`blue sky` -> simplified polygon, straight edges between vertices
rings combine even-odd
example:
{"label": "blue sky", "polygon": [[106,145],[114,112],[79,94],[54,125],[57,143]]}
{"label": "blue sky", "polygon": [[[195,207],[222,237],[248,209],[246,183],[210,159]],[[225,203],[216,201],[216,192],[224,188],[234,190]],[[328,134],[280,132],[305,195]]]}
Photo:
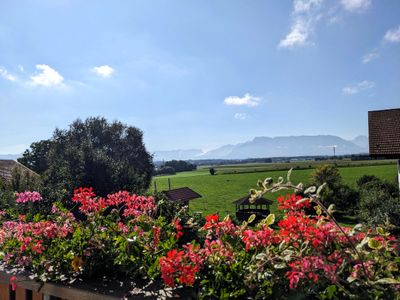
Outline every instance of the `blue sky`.
{"label": "blue sky", "polygon": [[3,0],[0,4],[0,154],[23,152],[32,142],[51,137],[55,128],[66,128],[74,119],[92,116],[104,116],[110,120],[119,120],[143,130],[145,142],[149,151],[192,148],[211,149],[224,144],[243,142],[257,136],[272,136],[331,134],[350,139],[367,132],[367,111],[371,110],[400,107],[400,0],[360,0],[234,1],[230,0],[212,1],[95,1],[51,0],[18,2]]}

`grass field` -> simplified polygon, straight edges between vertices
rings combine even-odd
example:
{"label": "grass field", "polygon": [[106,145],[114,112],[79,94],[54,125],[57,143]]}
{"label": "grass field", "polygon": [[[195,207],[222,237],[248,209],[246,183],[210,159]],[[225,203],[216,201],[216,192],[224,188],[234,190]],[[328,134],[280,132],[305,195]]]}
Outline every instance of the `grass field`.
{"label": "grass field", "polygon": [[[201,211],[203,215],[217,212],[222,216],[235,213],[235,207],[232,201],[236,200],[248,194],[250,188],[255,187],[258,179],[262,179],[269,177],[276,179],[280,176],[286,177],[287,170],[256,172],[240,172],[242,168],[247,167],[242,165],[236,165],[236,174],[234,166],[228,166],[233,172],[220,174],[219,171],[216,176],[211,176],[207,168],[201,168],[195,171],[178,173],[177,175],[169,176],[159,176],[154,178],[157,184],[157,191],[168,190],[168,178],[171,178],[172,188],[182,187],[186,186],[191,188],[202,195],[202,198],[190,201],[190,211]],[[338,167],[345,183],[355,187],[357,179],[364,175],[374,175],[387,180],[394,181],[396,174],[396,164],[393,162],[389,164],[343,167]],[[314,168],[299,170],[293,170],[292,176],[292,180],[295,184],[299,182],[308,183],[310,180],[310,176]],[[292,191],[282,191],[265,196],[272,200],[276,199],[278,195],[283,195]],[[271,212],[276,212],[276,200],[271,208]],[[296,167],[297,162],[291,164],[292,167]],[[154,184],[150,190],[153,191]],[[254,164],[252,168],[257,167]]]}

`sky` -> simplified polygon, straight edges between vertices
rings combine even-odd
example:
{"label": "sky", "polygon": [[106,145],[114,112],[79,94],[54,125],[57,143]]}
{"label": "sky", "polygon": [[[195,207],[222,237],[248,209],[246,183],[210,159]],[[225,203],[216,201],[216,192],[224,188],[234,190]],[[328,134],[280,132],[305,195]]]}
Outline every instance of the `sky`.
{"label": "sky", "polygon": [[91,116],[104,116],[110,121],[117,120],[142,129],[147,150],[198,149],[208,150],[219,146],[247,141],[257,136],[279,136],[332,134],[348,139],[368,134],[367,111],[400,107],[400,0],[263,0],[177,1],[173,0],[141,1],[49,0],[23,1],[1,0],[0,6],[0,154],[20,154],[33,142],[50,138],[56,128],[65,129],[77,118],[84,119]]}

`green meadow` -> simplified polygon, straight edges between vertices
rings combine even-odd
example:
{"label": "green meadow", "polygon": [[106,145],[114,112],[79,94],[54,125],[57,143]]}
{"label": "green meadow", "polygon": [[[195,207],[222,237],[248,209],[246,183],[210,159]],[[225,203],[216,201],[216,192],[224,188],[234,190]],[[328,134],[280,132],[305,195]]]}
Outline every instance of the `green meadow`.
{"label": "green meadow", "polygon": [[[222,216],[235,213],[235,206],[231,202],[247,195],[250,188],[256,187],[257,180],[271,177],[275,180],[280,176],[286,177],[287,170],[291,167],[295,168],[301,165],[307,165],[307,167],[312,163],[312,167],[304,169],[293,169],[291,180],[295,183],[302,182],[306,184],[310,182],[311,175],[316,165],[322,164],[327,162],[295,162],[284,164],[268,164],[236,165],[216,167],[217,175],[211,176],[207,167],[202,167],[195,171],[179,173],[171,176],[162,176],[154,177],[151,192],[154,190],[154,181],[156,181],[157,191],[168,190],[168,178],[170,178],[172,188],[189,187],[203,196],[190,202],[190,210],[193,212],[200,212],[204,215],[212,213],[218,213]],[[364,175],[375,175],[383,179],[394,181],[396,177],[396,164],[392,161],[381,161],[373,166],[371,161],[359,162],[350,166],[338,166],[344,183],[355,187],[357,179]],[[283,190],[273,194],[265,195],[266,198],[274,200],[280,195],[284,195],[292,192]],[[276,200],[270,210],[275,213],[277,208]],[[266,168],[268,167],[272,169],[269,171],[260,171],[261,168]]]}

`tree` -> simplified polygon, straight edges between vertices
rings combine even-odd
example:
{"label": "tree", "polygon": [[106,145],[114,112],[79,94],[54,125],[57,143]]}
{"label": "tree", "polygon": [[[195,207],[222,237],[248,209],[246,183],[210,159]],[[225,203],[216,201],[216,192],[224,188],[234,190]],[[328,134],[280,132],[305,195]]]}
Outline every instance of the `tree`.
{"label": "tree", "polygon": [[173,160],[165,162],[164,167],[170,167],[174,169],[176,171],[174,172],[191,171],[196,169],[196,165],[192,164],[182,160]]}
{"label": "tree", "polygon": [[30,169],[41,175],[48,169],[48,158],[51,145],[51,140],[40,140],[42,141],[32,143],[29,149],[25,150],[22,157],[18,158],[18,162],[24,165]]}
{"label": "tree", "polygon": [[[82,121],[78,119],[71,124],[68,130],[56,129],[51,139],[32,144],[31,150],[25,151],[25,164],[36,166],[36,161],[42,162],[40,166],[48,165],[44,173],[44,195],[50,198],[62,198],[71,195],[72,191],[79,187],[93,187],[95,192],[100,196],[105,196],[110,193],[120,190],[127,190],[134,193],[142,193],[146,191],[150,184],[154,168],[151,155],[147,151],[143,143],[143,133],[138,129],[119,122],[108,123],[105,118],[93,117]],[[47,159],[44,159],[46,150],[49,145]]]}
{"label": "tree", "polygon": [[342,179],[338,169],[336,166],[327,164],[326,165],[318,166],[312,174],[312,183],[318,186],[323,185],[321,184],[326,183],[329,188],[332,189],[337,189],[341,184]]}
{"label": "tree", "polygon": [[215,175],[216,174],[216,170],[214,168],[210,168],[209,171],[211,175]]}

